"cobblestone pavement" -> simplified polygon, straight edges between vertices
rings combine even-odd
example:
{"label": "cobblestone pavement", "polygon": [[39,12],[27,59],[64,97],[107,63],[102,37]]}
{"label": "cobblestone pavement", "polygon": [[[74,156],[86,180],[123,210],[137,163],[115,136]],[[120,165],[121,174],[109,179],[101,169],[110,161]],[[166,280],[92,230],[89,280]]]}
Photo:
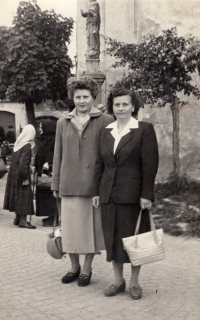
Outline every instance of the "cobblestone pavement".
{"label": "cobblestone pavement", "polygon": [[[34,217],[33,221],[37,226],[36,230],[21,229],[12,225],[14,214],[0,209],[0,319],[11,320],[11,319],[28,320],[42,319],[47,320],[94,320],[98,319],[115,320],[125,319],[130,320],[200,320],[200,239],[188,239],[180,237],[177,238],[165,235],[166,260],[143,266],[140,275],[140,284],[143,289],[143,296],[141,300],[132,300],[129,295],[128,286],[130,275],[130,266],[126,265],[124,270],[127,287],[126,292],[113,297],[104,297],[104,289],[112,282],[113,277],[111,264],[105,261],[105,252],[95,257],[93,265],[93,273],[90,285],[83,288],[77,287],[77,282],[66,285],[62,284],[60,280],[69,267],[69,260],[67,256],[61,260],[55,260],[48,255],[46,251],[47,236],[51,229],[42,227],[41,218]],[[2,208],[6,176],[0,179],[0,208]]]}

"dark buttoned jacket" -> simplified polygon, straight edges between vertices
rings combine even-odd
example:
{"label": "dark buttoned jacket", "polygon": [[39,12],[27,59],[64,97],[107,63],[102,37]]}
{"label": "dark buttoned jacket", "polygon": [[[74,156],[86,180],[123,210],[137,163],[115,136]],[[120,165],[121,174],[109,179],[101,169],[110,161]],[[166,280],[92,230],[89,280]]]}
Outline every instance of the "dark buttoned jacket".
{"label": "dark buttoned jacket", "polygon": [[114,138],[111,133],[112,129],[107,128],[103,128],[100,133],[98,157],[96,161],[94,175],[93,192],[93,196],[100,196],[101,202],[103,203],[107,203],[111,197],[115,203],[139,203],[140,197],[154,201],[154,187],[155,179],[158,167],[158,147],[155,132],[152,124],[145,122],[139,122],[139,127],[135,129],[130,129],[130,132],[123,136],[120,141],[114,155]]}

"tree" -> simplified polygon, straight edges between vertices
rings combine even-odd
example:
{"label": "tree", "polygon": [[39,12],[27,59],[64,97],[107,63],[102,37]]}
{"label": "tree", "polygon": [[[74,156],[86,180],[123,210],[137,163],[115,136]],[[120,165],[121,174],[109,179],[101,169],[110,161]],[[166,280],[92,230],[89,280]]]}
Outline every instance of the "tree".
{"label": "tree", "polygon": [[179,175],[179,108],[182,103],[178,98],[177,94],[182,92],[186,95],[194,94],[198,94],[198,88],[192,84],[192,73],[200,71],[200,45],[199,41],[195,39],[191,36],[186,38],[178,36],[176,28],[163,31],[160,36],[151,35],[143,40],[142,44],[126,44],[110,38],[106,38],[106,42],[108,46],[106,53],[118,59],[113,66],[115,67],[128,67],[128,75],[124,76],[122,80],[117,82],[116,85],[122,85],[128,88],[132,88],[139,91],[144,98],[146,103],[151,104],[157,103],[158,107],[163,107],[170,102],[173,120],[173,169],[175,174]]}
{"label": "tree", "polygon": [[52,11],[42,11],[35,0],[27,2],[20,2],[18,9],[11,28],[0,27],[0,99],[7,99],[14,101],[25,103],[28,122],[35,125],[34,103],[39,103],[47,99],[51,99],[54,101],[65,101],[67,97],[67,80],[70,75],[70,69],[73,65],[71,60],[67,54],[68,50],[67,45],[69,44],[74,22],[71,18],[65,18],[51,10]]}

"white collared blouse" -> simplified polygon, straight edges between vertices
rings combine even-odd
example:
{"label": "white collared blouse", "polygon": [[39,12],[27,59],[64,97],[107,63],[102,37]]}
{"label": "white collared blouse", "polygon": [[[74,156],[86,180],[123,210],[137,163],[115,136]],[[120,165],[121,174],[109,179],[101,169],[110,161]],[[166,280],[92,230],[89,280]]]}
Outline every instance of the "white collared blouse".
{"label": "white collared blouse", "polygon": [[113,130],[109,133],[111,133],[115,140],[114,144],[114,148],[113,153],[115,154],[117,147],[122,137],[129,133],[130,131],[130,129],[135,129],[139,127],[138,120],[132,117],[128,123],[121,132],[120,134],[118,130],[117,120],[114,122],[108,125],[106,128],[110,129],[112,128]]}

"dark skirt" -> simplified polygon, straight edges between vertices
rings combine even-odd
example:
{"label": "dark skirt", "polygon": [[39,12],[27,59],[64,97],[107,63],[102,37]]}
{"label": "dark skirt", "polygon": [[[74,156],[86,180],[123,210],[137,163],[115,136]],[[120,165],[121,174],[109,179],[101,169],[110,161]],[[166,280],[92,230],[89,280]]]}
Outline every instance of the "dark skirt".
{"label": "dark skirt", "polygon": [[[123,247],[122,238],[129,237],[134,235],[138,217],[140,210],[140,204],[123,204],[115,203],[111,199],[108,204],[101,204],[102,216],[102,224],[107,255],[107,261],[111,261],[113,260],[118,263],[130,263],[129,257]],[[150,222],[149,217],[148,210],[143,210],[142,215],[139,233],[144,233],[150,231]]]}
{"label": "dark skirt", "polygon": [[31,182],[30,173],[28,177],[29,181],[29,185],[23,186],[22,185],[20,180],[19,179],[17,166],[12,165],[8,173],[7,182],[5,192],[4,202],[3,209],[8,210],[12,212],[15,212],[16,214],[25,216],[28,215],[33,215],[34,213],[33,200],[33,193],[31,187]]}
{"label": "dark skirt", "polygon": [[56,212],[57,208],[57,204],[56,200],[53,196],[53,191],[49,188],[45,188],[38,186],[36,186],[36,216],[54,216]]}

